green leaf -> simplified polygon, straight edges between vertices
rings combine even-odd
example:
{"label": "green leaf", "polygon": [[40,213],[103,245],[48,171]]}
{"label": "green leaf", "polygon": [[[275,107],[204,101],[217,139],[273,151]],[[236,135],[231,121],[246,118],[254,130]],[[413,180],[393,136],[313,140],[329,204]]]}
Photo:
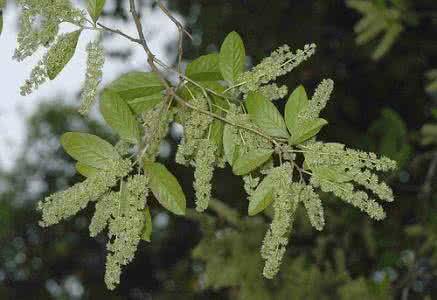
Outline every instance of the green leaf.
{"label": "green leaf", "polygon": [[156,105],[162,101],[163,97],[161,93],[151,95],[137,98],[129,100],[127,102],[130,107],[136,114],[140,114],[146,112],[150,110]]}
{"label": "green leaf", "polygon": [[164,88],[157,74],[150,72],[141,72],[135,71],[124,74],[110,84],[107,88],[119,94],[126,101],[142,97],[151,95],[156,94],[163,90]]}
{"label": "green leaf", "polygon": [[87,10],[93,21],[96,23],[101,14],[102,11],[105,4],[106,0],[87,0]]}
{"label": "green leaf", "polygon": [[108,161],[116,160],[120,159],[120,156],[114,147],[109,143],[97,136],[91,134],[76,132],[67,132],[62,135],[60,142],[64,149],[68,154],[79,162],[92,167],[101,169],[107,166]]}
{"label": "green leaf", "polygon": [[236,144],[234,140],[233,129],[231,125],[227,124],[225,125],[224,126],[223,137],[223,141],[224,155],[227,162],[232,166],[234,161],[234,154],[236,146]]}
{"label": "green leaf", "polygon": [[318,119],[307,120],[298,125],[298,127],[296,130],[296,134],[291,137],[289,142],[293,145],[299,144],[311,138],[317,134],[321,129],[321,128],[329,123],[326,120],[321,118],[316,118]]}
{"label": "green leaf", "polygon": [[233,165],[233,170],[234,174],[239,175],[244,175],[254,170],[258,167],[267,161],[272,155],[274,151],[270,149],[255,149],[238,157],[235,161]]}
{"label": "green leaf", "polygon": [[234,31],[227,35],[221,47],[219,55],[219,67],[222,75],[225,80],[231,83],[235,83],[238,76],[244,71],[245,63],[245,50],[243,42],[239,34]]}
{"label": "green leaf", "polygon": [[292,135],[296,133],[297,123],[297,118],[300,112],[306,109],[308,105],[308,99],[307,94],[304,87],[301,85],[295,89],[289,97],[285,107],[285,120],[287,127],[289,131]]}
{"label": "green leaf", "polygon": [[74,54],[76,49],[77,44],[81,31],[82,30],[77,30],[69,33],[60,37],[56,43],[48,50],[47,59],[47,74],[50,80],[55,79],[58,74],[62,71],[66,64],[70,61]]}
{"label": "green leaf", "polygon": [[219,63],[219,55],[216,53],[210,54],[201,56],[191,62],[187,67],[186,72],[186,76],[193,80],[198,81],[211,81],[224,80],[220,72]]}
{"label": "green leaf", "polygon": [[144,214],[145,220],[144,228],[142,233],[141,238],[146,241],[149,242],[151,241],[151,237],[153,226],[152,219],[149,208],[147,206],[144,210]]}
{"label": "green leaf", "polygon": [[158,202],[165,208],[170,211],[177,215],[184,215],[186,208],[186,199],[182,189],[177,180],[167,169],[163,164],[147,161],[144,165],[144,170],[146,174],[150,176],[150,188]]}
{"label": "green leaf", "polygon": [[310,168],[313,174],[317,176],[328,180],[334,182],[341,183],[348,182],[352,180],[351,176],[346,174],[344,168],[333,166],[319,166]]}
{"label": "green leaf", "polygon": [[92,167],[80,162],[77,162],[75,166],[77,172],[85,177],[91,177],[95,175],[99,170],[99,169]]}
{"label": "green leaf", "polygon": [[128,104],[116,93],[110,90],[106,90],[103,94],[100,103],[100,110],[103,117],[108,125],[115,131],[120,135],[120,138],[134,144],[140,140],[140,133],[139,124],[134,115]]}
{"label": "green leaf", "polygon": [[284,120],[274,104],[262,95],[255,92],[251,92],[247,97],[245,101],[247,109],[249,113],[251,120],[257,125],[266,133],[269,135],[277,137],[283,137],[287,138],[289,136],[287,130]]}
{"label": "green leaf", "polygon": [[258,186],[255,191],[253,195],[250,196],[250,200],[248,210],[248,215],[253,216],[261,212],[270,205],[273,200],[273,184],[271,176],[267,175],[263,180]]}

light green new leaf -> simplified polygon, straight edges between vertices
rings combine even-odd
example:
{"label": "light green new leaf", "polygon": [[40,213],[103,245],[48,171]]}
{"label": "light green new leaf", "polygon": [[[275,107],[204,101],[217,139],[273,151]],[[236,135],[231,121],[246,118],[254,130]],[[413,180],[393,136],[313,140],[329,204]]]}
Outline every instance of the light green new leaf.
{"label": "light green new leaf", "polygon": [[152,219],[149,208],[147,206],[144,210],[144,215],[145,219],[143,232],[142,233],[141,238],[146,241],[149,242],[151,241],[151,237],[152,231],[153,226]]}
{"label": "light green new leaf", "polygon": [[233,128],[231,125],[227,124],[225,126],[224,124],[223,137],[223,142],[224,156],[227,162],[232,166],[234,161],[234,154],[236,146],[233,133],[232,132]]}
{"label": "light green new leaf", "polygon": [[94,168],[103,168],[107,167],[108,161],[120,159],[120,156],[116,150],[111,144],[97,136],[91,134],[76,132],[66,132],[61,137],[60,142],[66,152],[77,161]]}
{"label": "light green new leaf", "polygon": [[146,112],[150,110],[156,105],[162,101],[163,97],[161,93],[151,95],[137,98],[129,100],[127,102],[130,107],[136,114],[140,114]]}
{"label": "light green new leaf", "polygon": [[316,118],[318,119],[307,120],[298,125],[297,129],[296,130],[296,134],[291,137],[289,142],[293,145],[299,144],[311,138],[317,134],[321,129],[321,128],[329,123],[326,120],[321,118]]}
{"label": "light green new leaf", "polygon": [[80,34],[82,30],[77,30],[69,33],[60,37],[56,43],[48,50],[47,59],[47,74],[50,80],[55,79],[58,74],[62,71],[65,66],[71,59],[74,55]]}
{"label": "light green new leaf", "polygon": [[147,161],[144,165],[144,169],[145,173],[149,176],[150,180],[149,182],[151,190],[158,201],[163,207],[177,215],[184,215],[186,208],[186,199],[182,189],[177,180],[167,169],[163,164]]}
{"label": "light green new leaf", "polygon": [[249,198],[248,215],[253,216],[261,212],[270,205],[273,200],[273,184],[271,176],[267,175],[263,180],[258,186],[255,191],[253,195]]}
{"label": "light green new leaf", "polygon": [[211,81],[224,80],[220,72],[219,63],[219,55],[216,53],[210,54],[201,56],[194,60],[187,66],[186,71],[186,76],[193,80],[198,81]]}
{"label": "light green new leaf", "polygon": [[77,162],[75,166],[77,172],[85,177],[91,177],[95,175],[99,170],[99,169],[89,166],[81,162]]}
{"label": "light green new leaf", "polygon": [[109,126],[120,135],[121,139],[122,139],[134,144],[138,142],[140,138],[140,133],[139,124],[128,104],[116,93],[110,90],[105,90],[100,101],[100,110],[103,117]]}
{"label": "light green new leaf", "polygon": [[304,87],[301,85],[295,89],[289,97],[285,107],[285,121],[288,129],[291,134],[295,134],[297,126],[298,126],[297,122],[297,118],[300,112],[306,109],[308,105],[308,99],[307,94]]}
{"label": "light green new leaf", "polygon": [[235,83],[238,76],[244,71],[245,63],[245,51],[244,44],[239,34],[234,31],[228,34],[223,43],[220,50],[219,57],[219,67],[222,75],[224,79],[230,83]]}
{"label": "light green new leaf", "polygon": [[110,84],[107,89],[114,91],[120,95],[126,101],[142,97],[151,95],[156,94],[163,90],[164,88],[157,74],[150,72],[142,72],[134,71],[122,75],[117,79]]}
{"label": "light green new leaf", "polygon": [[257,125],[266,133],[272,136],[278,137],[282,137],[286,138],[289,136],[287,130],[284,120],[280,113],[272,102],[262,95],[255,92],[251,92],[247,97],[245,101],[247,109],[249,113],[251,120]]}
{"label": "light green new leaf", "polygon": [[234,174],[239,175],[244,175],[254,170],[258,167],[267,161],[272,155],[274,151],[270,149],[255,149],[238,157],[235,161],[233,165],[233,170]]}
{"label": "light green new leaf", "polygon": [[102,11],[105,4],[106,0],[87,0],[87,10],[93,21],[96,23],[101,14]]}

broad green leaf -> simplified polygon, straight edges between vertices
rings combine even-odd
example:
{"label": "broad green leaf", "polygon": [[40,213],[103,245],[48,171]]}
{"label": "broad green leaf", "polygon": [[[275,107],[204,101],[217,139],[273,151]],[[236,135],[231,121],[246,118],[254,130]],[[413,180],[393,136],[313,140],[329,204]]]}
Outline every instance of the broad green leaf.
{"label": "broad green leaf", "polygon": [[129,100],[127,102],[130,107],[136,114],[140,114],[146,112],[150,110],[156,105],[162,101],[163,97],[161,93],[151,95],[137,98]]}
{"label": "broad green leaf", "polygon": [[255,149],[238,157],[235,161],[233,165],[233,170],[234,174],[239,175],[244,175],[254,170],[258,167],[267,161],[272,155],[274,151],[270,149]]}
{"label": "broad green leaf", "polygon": [[91,134],[76,132],[67,132],[62,135],[60,142],[64,149],[68,154],[79,162],[80,162],[91,167],[100,168],[106,168],[108,161],[120,159],[120,156],[114,147],[109,143],[97,136]]}
{"label": "broad green leaf", "polygon": [[318,166],[316,167],[310,168],[313,174],[320,177],[328,180],[334,182],[342,183],[351,181],[352,180],[351,176],[346,174],[344,168],[333,166]]}
{"label": "broad green leaf", "polygon": [[321,118],[316,118],[318,119],[307,120],[298,125],[298,127],[296,130],[296,134],[291,137],[290,139],[290,143],[294,145],[299,144],[311,138],[317,134],[321,129],[321,128],[329,123],[326,120]]}
{"label": "broad green leaf", "polygon": [[144,228],[141,237],[142,239],[148,242],[152,241],[151,240],[152,229],[153,227],[152,219],[149,208],[147,206],[144,210],[144,214],[145,220]]}
{"label": "broad green leaf", "polygon": [[272,136],[279,137],[283,137],[287,138],[289,136],[287,130],[284,120],[280,113],[277,109],[274,104],[262,95],[255,92],[251,92],[247,97],[245,101],[247,109],[249,113],[251,120],[262,129],[262,131]]}
{"label": "broad green leaf", "polygon": [[236,148],[236,144],[234,138],[233,132],[233,128],[231,125],[227,124],[225,125],[224,126],[223,137],[223,141],[224,155],[226,160],[231,166],[233,165],[235,148]]}
{"label": "broad green leaf", "polygon": [[91,177],[95,175],[99,170],[99,169],[89,166],[81,162],[77,162],[75,166],[77,172],[85,177]]}
{"label": "broad green leaf", "polygon": [[74,54],[76,49],[77,44],[81,31],[82,30],[76,30],[78,31],[71,32],[60,37],[56,43],[48,50],[47,59],[47,74],[50,80],[55,79],[58,74],[62,71],[66,64],[70,61]]}
{"label": "broad green leaf", "polygon": [[251,195],[249,199],[248,214],[249,216],[253,216],[261,212],[270,205],[273,200],[273,183],[271,178],[268,174],[258,186],[255,191],[253,195]]}
{"label": "broad green leaf", "polygon": [[96,23],[101,14],[102,11],[106,0],[87,0],[87,10],[93,21]]}
{"label": "broad green leaf", "polygon": [[123,99],[128,101],[133,99],[151,95],[156,94],[163,90],[164,88],[157,74],[150,72],[141,72],[135,71],[124,74],[110,84],[107,89],[112,90],[119,94]]}
{"label": "broad green leaf", "polygon": [[239,34],[234,31],[228,34],[223,43],[220,50],[219,57],[219,67],[222,75],[225,80],[231,83],[235,83],[238,76],[244,71],[245,63],[245,50],[243,42]]}
{"label": "broad green leaf", "polygon": [[295,89],[289,97],[285,107],[285,121],[288,129],[291,135],[295,134],[297,126],[297,118],[300,112],[302,112],[308,105],[308,99],[307,94],[304,87],[301,85]]}
{"label": "broad green leaf", "polygon": [[164,165],[147,161],[144,165],[144,169],[145,173],[149,176],[150,180],[150,188],[158,202],[165,208],[170,211],[177,215],[184,215],[186,208],[186,199],[182,189],[177,180],[167,169]]}
{"label": "broad green leaf", "polygon": [[223,150],[223,140],[224,126],[224,122],[220,121],[221,120],[214,119],[212,123],[211,122],[210,133],[210,138],[215,144],[217,148],[217,154],[221,154]]}
{"label": "broad green leaf", "polygon": [[105,90],[100,101],[100,110],[103,117],[108,125],[115,131],[119,134],[122,139],[134,144],[138,142],[140,138],[140,133],[139,124],[128,104],[116,93],[110,90]]}
{"label": "broad green leaf", "polygon": [[220,72],[219,63],[219,55],[215,53],[213,54],[203,55],[196,59],[191,62],[187,67],[186,72],[186,76],[195,81],[209,81],[224,80]]}

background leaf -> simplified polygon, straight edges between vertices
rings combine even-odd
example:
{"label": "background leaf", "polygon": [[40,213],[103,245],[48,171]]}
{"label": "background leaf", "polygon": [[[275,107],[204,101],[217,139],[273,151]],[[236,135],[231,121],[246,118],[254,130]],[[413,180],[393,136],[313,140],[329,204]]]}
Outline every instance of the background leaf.
{"label": "background leaf", "polygon": [[260,166],[268,160],[272,155],[274,151],[270,149],[255,149],[238,157],[235,161],[233,165],[233,170],[234,174],[239,175],[244,175],[254,170]]}
{"label": "background leaf", "polygon": [[97,168],[106,168],[108,161],[120,159],[120,156],[112,145],[99,137],[91,134],[76,132],[67,132],[62,135],[60,142],[66,152],[77,161],[89,166]]}
{"label": "background leaf", "polygon": [[284,120],[282,116],[273,103],[266,98],[262,95],[258,93],[253,92],[248,95],[245,101],[246,105],[248,111],[252,121],[257,125],[266,133],[272,136],[279,137],[283,137],[287,138],[289,136],[287,130]]}
{"label": "background leaf", "polygon": [[106,0],[87,0],[87,10],[93,21],[96,23],[101,14],[102,11],[105,4]]}
{"label": "background leaf", "polygon": [[103,117],[108,125],[115,131],[120,135],[120,138],[134,144],[138,142],[140,138],[140,133],[139,124],[134,115],[128,104],[116,93],[110,90],[106,90],[103,94],[100,101],[100,110]]}
{"label": "background leaf", "polygon": [[233,31],[227,35],[221,47],[219,55],[219,65],[221,73],[224,79],[231,83],[235,83],[238,76],[240,74],[244,71],[245,63],[245,51],[244,44],[239,34]]}
{"label": "background leaf", "polygon": [[125,100],[131,100],[133,99],[151,95],[156,94],[163,90],[164,88],[159,78],[155,73],[151,72],[141,72],[135,71],[124,74],[117,79],[112,82],[107,88],[117,93]]}
{"label": "background leaf", "polygon": [[177,215],[184,215],[186,208],[186,199],[183,191],[177,180],[174,175],[169,172],[165,166],[159,163],[154,163],[149,161],[144,163],[144,170],[146,174],[150,177],[150,187],[155,197],[158,201],[163,207]]}

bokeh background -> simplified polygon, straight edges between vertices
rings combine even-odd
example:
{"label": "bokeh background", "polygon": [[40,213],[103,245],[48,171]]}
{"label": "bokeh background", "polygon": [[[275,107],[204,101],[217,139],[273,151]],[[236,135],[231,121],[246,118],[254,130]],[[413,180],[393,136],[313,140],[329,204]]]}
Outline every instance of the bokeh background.
{"label": "bokeh background", "polygon": [[[398,160],[400,169],[386,178],[395,191],[396,201],[386,205],[388,218],[381,222],[373,222],[355,209],[328,196],[324,197],[327,225],[323,232],[314,232],[303,218],[297,222],[289,248],[289,260],[282,283],[265,283],[270,290],[282,284],[291,288],[277,299],[437,299],[437,175],[437,141],[423,139],[423,127],[437,122],[432,113],[437,103],[436,90],[428,89],[427,72],[437,67],[437,2],[433,0],[410,1],[411,5],[402,13],[414,15],[386,55],[377,61],[371,59],[374,42],[359,47],[355,42],[354,24],[362,17],[342,0],[280,1],[248,0],[176,0],[164,2],[193,34],[193,41],[185,41],[185,63],[199,55],[217,50],[227,33],[236,30],[245,40],[248,64],[256,63],[277,47],[286,44],[296,49],[313,42],[319,45],[316,56],[282,79],[290,88],[303,83],[310,91],[324,78],[332,78],[336,85],[333,97],[323,115],[330,123],[320,136],[323,141],[338,141],[357,148],[374,151]],[[107,290],[103,281],[105,257],[105,237],[89,238],[88,225],[92,209],[87,209],[78,216],[51,228],[43,229],[38,226],[39,213],[36,209],[37,200],[83,179],[74,172],[73,161],[60,149],[59,136],[66,131],[86,131],[114,140],[95,110],[89,119],[76,113],[85,66],[84,47],[93,34],[82,36],[76,55],[60,77],[29,97],[19,97],[19,88],[38,59],[20,64],[12,61],[18,10],[11,0],[4,13],[4,29],[0,39],[0,255],[0,299],[241,299],[240,286],[210,285],[204,283],[205,258],[191,254],[203,235],[197,221],[168,214],[157,206],[152,209],[154,229],[152,243],[141,243],[134,262],[125,269],[120,286],[113,292]],[[170,64],[176,59],[177,30],[151,1],[140,1],[146,33],[156,54]],[[142,50],[117,38],[107,37],[104,42],[107,50],[107,61],[104,71],[104,83],[109,82],[125,71],[148,68]],[[243,213],[247,204],[241,181],[226,169],[217,171],[214,181],[214,196]],[[192,170],[175,165],[172,160],[179,137],[171,132],[162,147],[161,159],[179,179],[187,195],[189,206],[193,208]],[[103,20],[130,32],[135,32],[124,0],[107,0]],[[259,242],[246,251],[258,256]],[[219,255],[212,250],[210,256]],[[225,276],[228,269],[223,265]]]}

